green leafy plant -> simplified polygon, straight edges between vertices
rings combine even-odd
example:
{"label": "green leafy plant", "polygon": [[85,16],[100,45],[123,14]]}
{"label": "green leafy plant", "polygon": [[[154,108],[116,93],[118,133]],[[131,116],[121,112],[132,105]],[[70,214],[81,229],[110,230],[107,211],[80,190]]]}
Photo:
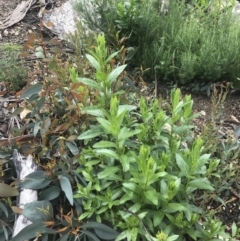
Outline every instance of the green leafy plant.
{"label": "green leafy plant", "polygon": [[90,30],[104,32],[107,43],[112,46],[116,50],[120,50],[119,46],[119,42],[127,48],[131,57],[127,59],[128,65],[136,67],[140,66],[142,62],[142,53],[144,49],[144,45],[147,43],[150,45],[156,36],[159,25],[158,13],[157,8],[151,7],[156,1],[147,1],[137,0],[125,1],[119,0],[117,1],[95,0],[89,1],[74,1],[74,7],[78,13],[82,17],[85,24]]}
{"label": "green leafy plant", "polygon": [[[218,10],[214,5],[213,1],[209,1],[205,7],[194,5],[195,1],[186,5],[172,2],[170,7],[171,11],[162,19],[160,29],[160,34],[164,41],[155,40],[152,50],[146,49],[146,56],[145,58],[148,62],[150,57],[154,63],[154,57],[158,56],[156,64],[158,76],[164,81],[168,81],[174,79],[176,83],[185,85],[192,84],[201,85],[223,80],[228,80],[236,83],[236,79],[238,74],[235,70],[231,69],[234,65],[238,65],[239,60],[236,54],[239,50],[239,46],[235,44],[235,39],[238,34],[238,30],[232,16],[231,9]],[[156,55],[150,55],[155,51]],[[225,52],[226,48],[231,51]],[[228,34],[225,34],[227,30]]]}
{"label": "green leafy plant", "polygon": [[124,94],[124,91],[114,93],[113,85],[116,81],[119,76],[123,71],[127,65],[118,66],[112,70],[110,62],[119,52],[112,53],[108,58],[108,54],[106,46],[105,39],[103,35],[98,35],[97,42],[97,47],[94,48],[94,51],[89,51],[90,54],[87,54],[86,57],[94,68],[97,70],[95,75],[96,81],[91,79],[83,78],[77,78],[77,82],[78,81],[100,92],[99,93],[98,101],[100,104],[100,106],[104,106],[106,109],[109,104],[110,98],[114,95]]}
{"label": "green leafy plant", "polygon": [[[239,34],[238,24],[234,19],[232,14],[233,2],[228,6],[224,7],[217,1],[173,1],[169,3],[169,10],[167,14],[160,12],[162,1],[139,1],[135,0],[127,1],[120,1],[91,0],[90,2],[76,1],[74,5],[78,13],[82,16],[86,26],[92,30],[99,30],[105,33],[107,43],[118,50],[118,39],[120,39],[122,44],[127,48],[134,47],[134,54],[128,62],[128,68],[135,68],[142,65],[144,69],[151,68],[151,70],[147,73],[150,81],[155,80],[163,82],[169,82],[173,81],[180,86],[192,84],[208,88],[209,84],[219,81],[227,80],[237,85],[239,73],[237,66],[239,65],[239,44],[236,39]],[[90,12],[89,5],[92,6]]]}
{"label": "green leafy plant", "polygon": [[[204,218],[204,210],[194,205],[194,192],[199,189],[213,191],[214,189],[208,178],[216,170],[209,167],[210,162],[217,166],[219,160],[211,160],[210,155],[205,153],[202,139],[191,140],[191,127],[188,122],[195,117],[191,114],[192,104],[191,96],[186,96],[182,101],[180,97],[180,90],[172,91],[171,102],[171,116],[167,116],[159,105],[158,101],[149,104],[142,98],[139,104],[140,108],[140,113],[135,112],[136,106],[120,105],[117,97],[112,97],[109,110],[105,109],[99,109],[90,113],[96,116],[98,124],[77,138],[82,140],[91,139],[89,147],[83,149],[82,154],[79,160],[80,164],[78,171],[86,181],[86,185],[78,184],[78,193],[74,197],[82,199],[84,211],[79,220],[89,217],[96,216],[97,220],[104,222],[111,220],[114,227],[118,227],[123,231],[116,240],[128,239],[126,240],[153,239],[159,230],[174,238],[168,240],[186,240],[188,236],[195,240],[202,236],[195,231],[203,229],[197,224],[200,217]],[[93,141],[92,137],[100,136],[101,141]],[[208,235],[214,237],[221,233],[215,232]]]}
{"label": "green leafy plant", "polygon": [[[222,159],[226,160],[234,153],[226,149],[218,155],[214,153],[210,154],[210,147],[216,147],[213,142],[206,145],[206,136],[196,137],[193,128],[192,121],[197,115],[192,114],[193,101],[189,95],[182,97],[179,89],[172,90],[169,103],[158,101],[148,101],[143,97],[132,104],[130,99],[123,87],[127,76],[125,60],[126,52],[124,47],[115,52],[108,48],[104,35],[97,35],[96,44],[90,47],[85,59],[82,55],[87,49],[79,50],[79,62],[74,62],[75,58],[62,51],[60,43],[54,39],[45,43],[36,36],[30,36],[24,51],[34,49],[41,72],[41,81],[26,88],[21,94],[21,98],[25,99],[25,105],[17,109],[13,115],[27,112],[25,117],[26,125],[17,131],[12,131],[14,136],[30,131],[42,141],[36,146],[30,146],[24,154],[34,153],[37,164],[45,170],[31,173],[19,186],[23,188],[35,189],[39,191],[39,201],[27,204],[22,212],[34,223],[23,230],[13,240],[25,240],[36,236],[44,240],[151,240],[155,241],[160,240],[203,240],[210,241],[230,239],[230,235],[226,234],[223,226],[206,207],[205,197],[209,200],[216,192],[215,187],[219,187],[219,168]],[[0,237],[6,241],[11,234],[11,226],[14,221],[14,212],[11,208],[15,202],[10,196],[17,195],[16,190],[7,185],[0,203]],[[237,238],[239,230],[232,224],[232,236]],[[11,162],[4,162],[3,173],[11,168]],[[1,154],[0,158],[6,158],[6,146]],[[60,55],[64,55],[65,61],[61,60]],[[46,49],[47,45],[55,45]]]}
{"label": "green leafy plant", "polygon": [[[93,56],[88,55],[87,57],[96,70],[96,80],[78,78],[77,80],[84,83],[92,88],[99,90],[99,95],[97,105],[83,108],[86,113],[96,118],[94,124],[89,126],[87,130],[78,136],[79,140],[85,140],[85,146],[79,159],[80,166],[77,171],[84,181],[78,183],[78,191],[75,195],[76,200],[81,200],[83,207],[83,211],[78,220],[83,220],[93,217],[100,222],[109,224],[115,229],[119,229],[121,233],[116,240],[186,240],[190,239],[201,240],[207,236],[210,241],[220,236],[229,237],[224,232],[224,227],[217,221],[212,221],[213,229],[204,228],[210,221],[205,216],[206,210],[194,204],[196,198],[194,194],[198,190],[214,191],[214,187],[211,183],[209,178],[215,174],[219,160],[211,158],[211,154],[207,154],[204,150],[204,141],[200,138],[194,138],[193,127],[190,122],[196,117],[192,113],[192,107],[193,103],[190,96],[181,97],[179,88],[171,93],[171,103],[168,107],[168,112],[172,113],[168,116],[157,100],[148,103],[143,97],[139,103],[139,109],[132,105],[122,105],[117,95],[105,90],[111,89],[112,83],[120,74],[119,70],[113,79],[109,78],[115,71],[106,74],[108,67],[104,67],[105,73],[100,75],[101,66],[104,61],[104,51],[96,48]],[[125,66],[119,66],[117,69],[122,71]],[[98,75],[105,77],[98,80]],[[202,219],[203,225],[198,222]],[[103,37],[98,37],[100,42]],[[103,102],[106,97],[108,102]]]}
{"label": "green leafy plant", "polygon": [[[27,42],[23,53],[26,57],[31,51],[37,58],[36,64],[41,75],[39,82],[26,87],[19,95],[24,100],[22,107],[17,107],[13,115],[25,114],[23,126],[12,130],[12,134],[15,138],[23,134],[19,139],[24,139],[24,133],[32,133],[32,137],[27,143],[26,149],[22,141],[16,142],[16,146],[2,147],[0,157],[5,159],[15,147],[25,155],[31,154],[35,155],[35,163],[44,170],[31,173],[17,186],[29,189],[38,190],[40,200],[27,204],[22,212],[33,224],[23,229],[13,240],[25,240],[38,236],[45,240],[92,240],[113,239],[119,234],[106,225],[97,222],[94,217],[83,222],[77,219],[82,212],[82,203],[73,199],[73,195],[76,191],[77,183],[86,182],[76,171],[79,164],[77,160],[82,147],[82,141],[77,140],[77,134],[88,127],[95,120],[88,117],[82,107],[91,106],[97,101],[99,95],[99,101],[109,98],[115,93],[109,86],[109,82],[103,81],[102,74],[107,76],[112,85],[125,67],[117,68],[109,63],[118,53],[112,54],[112,58],[108,56],[103,36],[98,37],[96,52],[100,56],[99,60],[104,61],[103,65],[99,66],[97,78],[99,82],[99,89],[91,89],[86,85],[77,81],[79,74],[85,73],[86,77],[94,75],[89,64],[84,60],[75,63],[73,58],[63,51],[59,42],[54,39],[44,43],[40,35],[31,34]],[[10,230],[13,225],[12,215],[20,210],[10,208],[15,205],[15,200],[9,199],[14,195],[18,195],[17,189],[6,184],[1,184],[4,189],[1,193],[3,197],[0,203],[0,218],[3,222],[0,230],[1,240],[8,240],[11,234]],[[9,183],[13,182],[14,171],[10,161],[4,162],[2,180],[7,179]],[[86,56],[94,61],[95,55]],[[64,62],[59,55],[66,57]],[[36,138],[42,141],[35,143]],[[104,106],[110,104],[105,101]],[[10,198],[5,201],[6,196]],[[5,226],[11,227],[7,230]],[[79,67],[81,71],[77,72]]]}

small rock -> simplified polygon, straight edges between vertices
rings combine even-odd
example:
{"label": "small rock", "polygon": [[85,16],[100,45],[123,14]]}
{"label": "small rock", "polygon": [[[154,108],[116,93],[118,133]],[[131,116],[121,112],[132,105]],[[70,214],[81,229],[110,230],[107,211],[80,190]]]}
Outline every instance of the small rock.
{"label": "small rock", "polygon": [[28,30],[28,32],[30,35],[33,31],[32,30]]}
{"label": "small rock", "polygon": [[7,29],[6,28],[3,32],[4,37],[5,36],[8,36],[9,33]]}
{"label": "small rock", "polygon": [[206,116],[206,112],[202,110],[200,113],[202,116]]}
{"label": "small rock", "polygon": [[7,108],[8,106],[8,102],[4,102],[3,105],[3,107]]}

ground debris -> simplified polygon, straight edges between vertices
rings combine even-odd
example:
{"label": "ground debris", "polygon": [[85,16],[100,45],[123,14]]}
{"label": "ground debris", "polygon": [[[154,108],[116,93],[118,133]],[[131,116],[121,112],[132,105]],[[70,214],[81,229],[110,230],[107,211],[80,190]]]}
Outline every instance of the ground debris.
{"label": "ground debris", "polygon": [[0,26],[0,30],[3,30],[11,26],[12,26],[22,20],[25,16],[27,12],[31,7],[34,3],[35,5],[36,0],[30,0],[26,1],[23,1],[17,5],[17,6],[9,16],[4,20]]}

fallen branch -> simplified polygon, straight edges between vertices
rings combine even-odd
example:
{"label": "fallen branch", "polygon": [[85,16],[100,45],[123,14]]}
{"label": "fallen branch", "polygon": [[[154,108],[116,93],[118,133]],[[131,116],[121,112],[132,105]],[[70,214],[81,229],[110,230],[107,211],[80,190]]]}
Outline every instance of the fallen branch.
{"label": "fallen branch", "polygon": [[[37,166],[33,159],[31,155],[30,155],[26,158],[21,155],[17,150],[14,150],[13,155],[13,160],[14,164],[17,174],[17,178],[20,180],[24,180],[25,177],[31,173],[37,170]],[[37,200],[38,199],[36,190],[28,189],[22,189],[17,200],[17,206],[22,209],[24,209],[24,205],[28,203],[30,203]],[[17,217],[17,214],[16,216],[13,232],[13,237],[15,236],[23,229],[27,226],[31,224],[32,222],[27,219],[23,214],[21,214]]]}
{"label": "fallen branch", "polygon": [[17,23],[22,20],[25,16],[27,12],[34,3],[35,5],[36,0],[31,0],[27,1],[23,1],[17,5],[17,6],[13,11],[10,16],[9,16],[4,20],[2,25],[0,26],[0,30],[6,29],[7,28]]}

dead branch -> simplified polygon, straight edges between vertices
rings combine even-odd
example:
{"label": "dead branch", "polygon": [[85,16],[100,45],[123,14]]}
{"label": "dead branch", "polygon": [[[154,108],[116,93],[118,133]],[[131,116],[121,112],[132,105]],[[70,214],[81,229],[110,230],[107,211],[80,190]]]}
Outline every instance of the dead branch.
{"label": "dead branch", "polygon": [[[17,179],[22,180],[29,174],[37,170],[37,166],[33,159],[31,155],[30,156],[29,154],[27,158],[24,157],[15,149],[13,153],[13,160],[17,175]],[[23,209],[25,204],[33,202],[38,200],[37,194],[36,190],[22,188],[17,201],[17,206]],[[13,231],[13,237],[15,236],[23,229],[27,226],[31,224],[32,222],[27,219],[23,214],[21,214],[17,217],[16,215],[16,218]]]}
{"label": "dead branch", "polygon": [[7,28],[17,23],[22,20],[25,16],[27,12],[34,3],[35,5],[36,0],[31,0],[27,1],[23,1],[17,5],[17,6],[9,16],[3,21],[3,25],[0,26],[0,30],[6,29]]}

